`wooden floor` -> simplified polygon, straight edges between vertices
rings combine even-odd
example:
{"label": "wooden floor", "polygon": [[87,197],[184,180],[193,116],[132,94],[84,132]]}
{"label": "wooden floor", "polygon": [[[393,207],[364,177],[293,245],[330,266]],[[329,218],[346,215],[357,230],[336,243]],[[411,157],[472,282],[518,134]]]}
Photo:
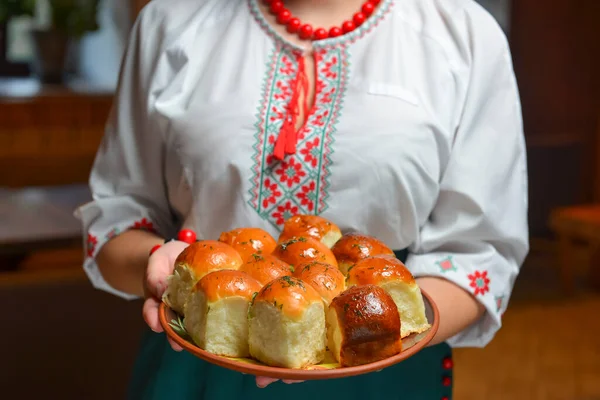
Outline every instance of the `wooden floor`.
{"label": "wooden floor", "polygon": [[523,269],[516,286],[514,296],[504,318],[503,327],[489,346],[483,349],[459,349],[455,351],[455,384],[454,399],[461,400],[600,400],[600,295],[585,288],[585,277],[581,281],[578,293],[570,299],[562,295],[557,275],[547,262],[529,262]]}

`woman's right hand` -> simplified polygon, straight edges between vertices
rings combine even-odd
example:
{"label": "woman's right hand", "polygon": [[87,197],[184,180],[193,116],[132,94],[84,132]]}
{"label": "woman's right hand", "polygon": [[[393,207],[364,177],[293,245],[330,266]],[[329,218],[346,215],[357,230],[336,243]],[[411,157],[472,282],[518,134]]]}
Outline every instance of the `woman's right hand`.
{"label": "woman's right hand", "polygon": [[[162,296],[166,289],[167,279],[172,273],[176,259],[179,255],[189,244],[179,241],[171,241],[163,245],[149,257],[144,280],[145,301],[143,307],[143,316],[145,321],[152,330],[157,333],[164,332],[159,320],[159,307],[162,301]],[[183,349],[173,341],[169,339],[170,346],[176,351],[180,351]]]}

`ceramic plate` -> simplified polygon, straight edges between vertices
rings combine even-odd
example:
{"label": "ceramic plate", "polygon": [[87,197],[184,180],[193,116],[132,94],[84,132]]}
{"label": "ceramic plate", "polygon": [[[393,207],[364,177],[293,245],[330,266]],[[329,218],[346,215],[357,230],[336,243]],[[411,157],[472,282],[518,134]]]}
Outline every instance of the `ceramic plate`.
{"label": "ceramic plate", "polygon": [[180,317],[163,303],[159,310],[160,321],[167,335],[187,351],[200,358],[210,363],[242,373],[279,379],[302,380],[315,380],[340,378],[364,374],[380,370],[398,363],[411,357],[424,348],[432,339],[437,331],[439,324],[439,313],[437,307],[426,293],[422,291],[426,309],[426,314],[431,327],[428,331],[420,334],[414,334],[402,340],[402,352],[392,357],[376,362],[354,367],[340,367],[329,352],[323,363],[303,369],[289,369],[277,367],[270,367],[252,359],[241,359],[218,356],[203,350],[191,342],[182,325]]}

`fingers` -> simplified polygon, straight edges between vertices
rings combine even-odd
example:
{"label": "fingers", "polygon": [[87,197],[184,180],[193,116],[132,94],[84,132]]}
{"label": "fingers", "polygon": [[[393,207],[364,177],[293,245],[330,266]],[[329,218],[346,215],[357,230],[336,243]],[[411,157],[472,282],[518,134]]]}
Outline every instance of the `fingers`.
{"label": "fingers", "polygon": [[153,331],[157,333],[164,332],[159,320],[159,308],[160,304],[154,297],[149,297],[144,301],[143,308],[142,312],[144,320],[150,328]]}
{"label": "fingers", "polygon": [[[260,388],[264,388],[273,383],[277,381],[278,381],[278,379],[265,377],[256,377],[256,382],[258,387]],[[301,380],[281,380],[286,384],[292,384],[305,382]]]}
{"label": "fingers", "polygon": [[174,351],[179,352],[180,352],[184,349],[169,337],[167,337],[169,343]]}
{"label": "fingers", "polygon": [[279,380],[277,379],[265,377],[256,377],[256,383],[259,388],[264,388],[273,383]]}
{"label": "fingers", "polygon": [[149,259],[145,278],[146,288],[151,295],[157,298],[161,298],[166,288],[166,280],[169,275],[168,271],[169,267],[167,258],[158,254],[153,254]]}

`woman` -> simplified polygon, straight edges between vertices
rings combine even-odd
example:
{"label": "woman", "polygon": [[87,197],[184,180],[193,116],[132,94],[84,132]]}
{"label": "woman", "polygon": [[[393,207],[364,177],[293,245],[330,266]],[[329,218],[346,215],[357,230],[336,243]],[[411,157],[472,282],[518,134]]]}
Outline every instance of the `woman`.
{"label": "woman", "polygon": [[[452,384],[451,346],[485,346],[498,330],[519,268],[528,250],[526,166],[519,98],[505,37],[491,16],[471,0],[293,0],[264,2],[257,0],[155,0],[143,11],[134,28],[124,62],[115,106],[90,179],[95,201],[79,209],[88,241],[85,268],[95,286],[128,299],[146,297],[142,313],[152,331],[145,337],[130,388],[131,399],[293,399],[341,397],[347,399],[450,399]],[[199,238],[214,239],[225,230],[245,226],[262,227],[277,236],[284,220],[295,213],[319,214],[337,223],[342,229],[363,231],[408,254],[405,263],[441,309],[441,326],[432,346],[406,362],[373,374],[353,378],[295,384],[251,377],[209,365],[168,344],[158,322],[157,308],[174,260],[186,244],[176,241],[167,242],[149,257],[150,250],[185,228],[194,230]]]}

